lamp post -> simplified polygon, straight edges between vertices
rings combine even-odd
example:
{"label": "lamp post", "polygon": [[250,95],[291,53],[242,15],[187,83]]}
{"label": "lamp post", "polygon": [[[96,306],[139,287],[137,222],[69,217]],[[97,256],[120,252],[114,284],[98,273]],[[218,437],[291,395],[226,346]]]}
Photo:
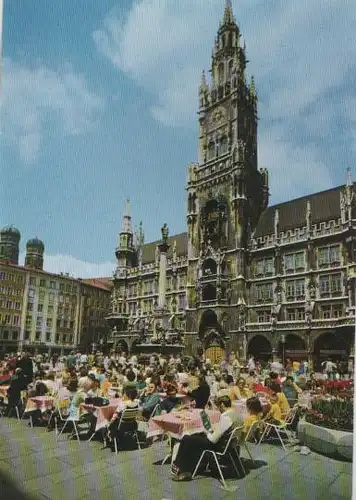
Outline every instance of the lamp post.
{"label": "lamp post", "polygon": [[285,343],[286,339],[285,335],[281,335],[282,351],[282,357],[283,369],[285,365]]}

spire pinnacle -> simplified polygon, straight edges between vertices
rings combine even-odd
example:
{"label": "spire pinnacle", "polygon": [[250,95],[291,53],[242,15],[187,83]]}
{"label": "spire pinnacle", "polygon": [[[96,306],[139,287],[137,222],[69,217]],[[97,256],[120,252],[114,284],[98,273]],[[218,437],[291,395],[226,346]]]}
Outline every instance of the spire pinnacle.
{"label": "spire pinnacle", "polygon": [[233,23],[234,21],[234,16],[233,16],[231,0],[226,0],[224,15],[224,24],[226,24]]}
{"label": "spire pinnacle", "polygon": [[123,217],[122,230],[123,233],[132,233],[132,227],[131,212],[131,208],[130,201],[131,200],[127,199],[125,204],[125,208]]}
{"label": "spire pinnacle", "polygon": [[346,185],[349,187],[351,187],[353,183],[352,184],[351,171],[350,167],[347,167],[347,178]]}

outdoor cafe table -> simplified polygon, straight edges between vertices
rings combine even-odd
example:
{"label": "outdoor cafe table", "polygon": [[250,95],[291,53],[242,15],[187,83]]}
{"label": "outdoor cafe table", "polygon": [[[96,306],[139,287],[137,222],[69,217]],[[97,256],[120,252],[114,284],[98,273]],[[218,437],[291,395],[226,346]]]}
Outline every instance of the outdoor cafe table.
{"label": "outdoor cafe table", "polygon": [[25,413],[39,409],[42,413],[53,408],[55,404],[55,400],[54,397],[48,396],[36,396],[28,399],[24,413]]}
{"label": "outdoor cafe table", "polygon": [[80,406],[81,415],[86,412],[90,412],[94,414],[97,418],[96,427],[95,432],[102,428],[106,426],[110,421],[114,414],[117,408],[122,401],[122,399],[120,398],[110,399],[109,405],[100,407],[84,403],[83,402]]}
{"label": "outdoor cafe table", "polygon": [[[164,434],[168,434],[172,437],[179,440],[182,439],[183,435],[190,434],[188,435],[204,432],[204,428],[200,414],[201,410],[199,409],[189,409],[191,410],[173,411],[169,413],[154,417],[150,421],[147,436],[149,438]],[[221,412],[214,410],[206,410],[207,413],[212,424],[218,423],[221,417]]]}

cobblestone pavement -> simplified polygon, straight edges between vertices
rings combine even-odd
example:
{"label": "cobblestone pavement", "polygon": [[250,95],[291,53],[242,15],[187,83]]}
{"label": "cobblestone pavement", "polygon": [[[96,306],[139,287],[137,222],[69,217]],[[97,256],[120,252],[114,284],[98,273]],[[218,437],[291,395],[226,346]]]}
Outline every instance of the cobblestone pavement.
{"label": "cobblestone pavement", "polygon": [[[249,445],[255,462],[243,460],[247,472],[246,477],[238,479],[231,477],[227,482],[230,491],[223,490],[217,478],[199,475],[194,481],[187,483],[172,483],[168,465],[159,465],[167,451],[167,443],[154,443],[151,447],[138,451],[123,451],[116,455],[108,449],[103,449],[100,442],[72,441],[65,437],[57,444],[53,433],[48,433],[42,428],[31,429],[24,420],[19,422],[15,419],[0,418],[0,500],[15,500],[65,500],[118,499],[167,500],[208,499],[295,500],[347,500],[351,499],[352,464],[333,460],[314,453],[304,456],[290,448],[285,452],[277,446],[267,444]],[[242,457],[246,456],[242,450]]]}

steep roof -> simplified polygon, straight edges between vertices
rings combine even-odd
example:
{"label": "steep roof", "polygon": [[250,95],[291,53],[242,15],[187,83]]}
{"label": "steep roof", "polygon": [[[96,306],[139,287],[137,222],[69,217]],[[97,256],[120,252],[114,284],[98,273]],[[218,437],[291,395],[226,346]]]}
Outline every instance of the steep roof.
{"label": "steep roof", "polygon": [[278,208],[279,214],[279,227],[280,231],[285,231],[293,228],[306,226],[306,218],[307,202],[310,201],[311,209],[311,219],[313,224],[327,221],[331,219],[336,219],[340,217],[340,192],[344,186],[340,186],[335,188],[305,196],[269,207],[263,212],[259,220],[255,233],[255,238],[274,233],[274,218],[275,212]]}
{"label": "steep roof", "polygon": [[[172,257],[172,252],[174,241],[176,241],[176,250],[177,256],[182,256],[187,255],[188,247],[188,240],[187,233],[182,233],[168,237],[168,243],[170,247],[168,251],[168,257]],[[153,242],[148,243],[143,246],[143,251],[142,260],[143,264],[154,262],[155,260],[156,246],[162,241],[158,240]]]}
{"label": "steep roof", "polygon": [[88,279],[80,279],[82,280],[79,280],[88,285],[94,286],[94,287],[103,289],[104,290],[111,290],[113,286],[112,281],[112,279],[108,278],[90,278]]}

